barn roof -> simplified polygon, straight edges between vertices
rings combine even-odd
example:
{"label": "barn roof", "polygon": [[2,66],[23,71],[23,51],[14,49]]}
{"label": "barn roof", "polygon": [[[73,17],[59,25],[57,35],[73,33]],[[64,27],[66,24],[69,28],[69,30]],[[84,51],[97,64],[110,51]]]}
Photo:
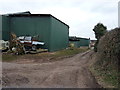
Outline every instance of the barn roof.
{"label": "barn roof", "polygon": [[69,39],[69,41],[80,41],[80,39],[89,40],[91,39],[89,38],[83,38],[74,36],[70,36]]}
{"label": "barn roof", "polygon": [[68,26],[69,29],[69,25],[68,25],[62,21],[50,14],[32,14],[28,11],[24,12],[21,12],[8,14],[4,14],[4,16],[15,17],[42,17],[40,16],[52,17],[59,21],[65,25]]}

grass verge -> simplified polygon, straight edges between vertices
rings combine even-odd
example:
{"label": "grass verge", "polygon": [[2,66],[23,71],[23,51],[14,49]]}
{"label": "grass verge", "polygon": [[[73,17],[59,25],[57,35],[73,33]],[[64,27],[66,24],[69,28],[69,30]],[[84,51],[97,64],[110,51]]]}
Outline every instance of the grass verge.
{"label": "grass verge", "polygon": [[118,79],[117,75],[118,73],[114,70],[110,70],[110,72],[108,71],[103,71],[105,70],[98,69],[94,67],[93,67],[90,69],[96,78],[99,84],[104,88],[118,88]]}
{"label": "grass verge", "polygon": [[90,66],[90,70],[93,74],[100,85],[104,88],[118,88],[118,70],[115,69],[117,68],[115,68],[111,65],[107,66],[107,68],[103,68],[99,65],[95,62],[97,62],[98,62],[95,57],[95,55],[92,57],[94,57],[94,61],[93,59],[94,63],[91,64]]}
{"label": "grass verge", "polygon": [[46,52],[35,54],[31,54],[19,55],[5,54],[2,55],[2,61],[11,61],[19,59],[30,59],[28,60],[33,59],[34,59],[38,60],[43,59],[44,61],[49,59],[51,61],[58,60],[62,58],[73,56],[73,55],[87,51],[89,49],[86,47],[82,48],[70,48],[58,51],[54,52]]}
{"label": "grass verge", "polygon": [[9,62],[15,60],[16,60],[21,57],[21,56],[9,54],[2,54],[2,61],[6,61]]}

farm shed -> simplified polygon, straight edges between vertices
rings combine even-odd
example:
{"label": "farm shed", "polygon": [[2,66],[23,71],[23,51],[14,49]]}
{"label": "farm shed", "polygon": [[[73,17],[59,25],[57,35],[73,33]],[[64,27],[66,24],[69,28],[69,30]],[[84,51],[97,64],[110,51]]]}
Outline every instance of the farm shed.
{"label": "farm shed", "polygon": [[79,44],[80,40],[76,37],[69,37],[69,41],[70,47],[72,45],[74,47],[79,48],[81,46]]}
{"label": "farm shed", "polygon": [[86,38],[77,37],[73,36],[75,37],[69,37],[69,44],[74,44],[74,46],[78,48],[79,47],[83,46],[87,46],[87,48],[90,44],[90,39]]}
{"label": "farm shed", "polygon": [[54,51],[64,49],[68,47],[69,39],[69,26],[55,17],[50,14],[32,14],[29,12],[22,12],[24,13],[20,13],[10,14],[2,15],[2,39],[5,40],[9,40],[10,38],[10,32],[14,32],[17,36],[23,36],[27,35],[34,36],[38,35],[39,37],[38,39],[46,44],[41,48],[49,49],[47,50],[50,51]]}

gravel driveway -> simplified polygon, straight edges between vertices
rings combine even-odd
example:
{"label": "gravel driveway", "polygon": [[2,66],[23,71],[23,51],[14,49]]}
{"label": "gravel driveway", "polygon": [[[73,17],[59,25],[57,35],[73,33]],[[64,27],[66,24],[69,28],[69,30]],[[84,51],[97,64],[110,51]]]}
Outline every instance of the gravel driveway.
{"label": "gravel driveway", "polygon": [[88,52],[78,54],[74,56],[69,58],[65,58],[61,60],[53,62],[43,63],[33,63],[35,64],[30,63],[26,64],[22,63],[23,64],[15,63],[11,62],[11,63],[4,62],[2,63],[3,69],[3,73],[2,71],[3,77],[2,76],[3,82],[2,80],[3,87],[12,87],[35,88],[99,88],[100,86],[96,81],[94,77],[91,73],[88,68],[88,66],[91,61],[91,59],[90,58],[93,53],[92,51],[86,51]]}

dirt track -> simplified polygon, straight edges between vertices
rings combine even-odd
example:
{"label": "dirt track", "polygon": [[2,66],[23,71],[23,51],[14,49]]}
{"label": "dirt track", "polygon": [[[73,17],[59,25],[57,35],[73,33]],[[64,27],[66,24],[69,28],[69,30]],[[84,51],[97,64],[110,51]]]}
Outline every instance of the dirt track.
{"label": "dirt track", "polygon": [[88,69],[88,65],[90,64],[91,60],[90,58],[93,52],[91,51],[89,51],[87,52],[75,55],[74,57],[69,58],[65,58],[65,59],[54,62],[42,63],[36,63],[32,64],[30,63],[26,64],[10,63],[3,62],[3,82],[2,82],[4,87],[13,87],[36,88],[72,88],[98,88],[100,87],[97,83],[95,79],[92,75],[90,71]]}

